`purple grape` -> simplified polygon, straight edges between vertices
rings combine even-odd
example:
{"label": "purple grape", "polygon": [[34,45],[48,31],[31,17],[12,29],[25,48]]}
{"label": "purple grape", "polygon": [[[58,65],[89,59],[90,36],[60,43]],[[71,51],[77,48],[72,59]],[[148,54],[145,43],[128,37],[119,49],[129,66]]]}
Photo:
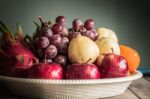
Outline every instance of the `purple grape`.
{"label": "purple grape", "polygon": [[52,59],[43,59],[42,62],[47,63],[52,63],[53,62]]}
{"label": "purple grape", "polygon": [[40,48],[46,48],[49,44],[49,39],[47,37],[44,36],[36,38],[36,45]]}
{"label": "purple grape", "polygon": [[67,62],[67,60],[66,56],[62,55],[58,55],[54,58],[54,62],[55,62],[63,66],[65,66]]}
{"label": "purple grape", "polygon": [[[36,32],[37,36],[45,36],[49,38],[49,37],[53,35],[53,33],[50,27],[50,23],[48,22],[43,22],[42,18],[39,16],[39,19],[41,23],[41,27],[38,26]],[[35,22],[35,24],[36,24],[36,23]]]}
{"label": "purple grape", "polygon": [[69,43],[69,39],[66,37],[62,37],[62,44],[64,44],[68,45]]}
{"label": "purple grape", "polygon": [[65,25],[66,21],[66,18],[63,16],[58,16],[55,21],[57,24]]}
{"label": "purple grape", "polygon": [[83,32],[82,31],[81,35],[86,36],[88,37],[94,41],[97,39],[97,34],[95,33],[98,33],[90,30],[87,31]]}
{"label": "purple grape", "polygon": [[83,24],[81,20],[77,19],[75,19],[72,24],[72,26],[74,30],[75,31],[79,31],[83,26]]}
{"label": "purple grape", "polygon": [[61,34],[63,30],[63,25],[58,24],[54,24],[52,27],[52,30],[54,34]]}
{"label": "purple grape", "polygon": [[81,35],[81,33],[80,32],[76,32],[72,31],[73,32],[69,32],[69,36],[68,36],[70,41],[71,40],[74,39],[72,38],[79,36],[77,35]]}
{"label": "purple grape", "polygon": [[62,42],[60,46],[58,47],[59,51],[59,53],[61,53],[66,54],[67,52],[68,47],[69,43],[69,39],[66,37],[62,37]]}
{"label": "purple grape", "polygon": [[48,27],[44,27],[42,30],[41,36],[46,36],[48,38],[52,36],[53,34],[52,30],[50,30],[52,29]]}
{"label": "purple grape", "polygon": [[63,27],[62,33],[59,34],[62,36],[68,36],[68,29],[65,27]]}
{"label": "purple grape", "polygon": [[84,26],[87,30],[89,30],[94,29],[95,23],[93,19],[89,19],[85,21]]}
{"label": "purple grape", "polygon": [[95,29],[92,30],[95,36],[95,40],[97,40],[99,36],[99,35]]}
{"label": "purple grape", "polygon": [[49,38],[51,44],[57,46],[57,47],[60,46],[60,45],[62,41],[62,39],[60,35],[58,34],[54,35]]}
{"label": "purple grape", "polygon": [[57,49],[56,46],[52,45],[50,45],[46,48],[45,52],[46,58],[52,58],[56,57],[57,53]]}
{"label": "purple grape", "polygon": [[87,31],[85,27],[82,27],[80,30],[80,32],[84,32]]}

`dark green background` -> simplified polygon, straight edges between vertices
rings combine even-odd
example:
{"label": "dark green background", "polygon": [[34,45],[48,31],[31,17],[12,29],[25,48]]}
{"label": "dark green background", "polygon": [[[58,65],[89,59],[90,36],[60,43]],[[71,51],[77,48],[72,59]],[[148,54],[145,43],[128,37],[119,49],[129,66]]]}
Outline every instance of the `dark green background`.
{"label": "dark green background", "polygon": [[13,30],[14,31],[16,27],[15,26],[18,21],[21,23],[24,29],[25,33],[31,34],[30,33],[34,32],[35,28],[34,23],[33,25],[33,20],[38,21],[37,18],[40,14],[45,20],[50,20],[54,22],[55,17],[59,15],[63,15],[67,17],[67,27],[70,27],[73,19],[78,18],[79,18],[83,21],[87,19],[87,18],[91,18],[95,20],[96,22],[96,26],[99,27],[104,27],[109,28],[115,31],[119,39],[119,43],[128,45],[134,48],[139,52],[142,59],[141,63],[141,67],[150,67],[150,38],[149,40],[150,34],[150,20],[148,2],[143,1],[141,2],[136,1],[136,2],[129,0],[131,1],[125,0],[0,0],[0,19],[2,20],[10,26]]}

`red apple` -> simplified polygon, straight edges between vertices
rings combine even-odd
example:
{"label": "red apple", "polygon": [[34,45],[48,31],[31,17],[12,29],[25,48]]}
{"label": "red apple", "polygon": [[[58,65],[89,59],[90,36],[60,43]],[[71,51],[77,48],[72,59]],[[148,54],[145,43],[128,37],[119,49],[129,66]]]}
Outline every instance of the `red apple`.
{"label": "red apple", "polygon": [[119,55],[114,55],[116,54],[108,53],[110,54],[105,54],[105,56],[102,61],[100,65],[98,65],[101,75],[101,78],[110,78],[123,77],[127,76],[128,70],[128,64],[124,57]]}
{"label": "red apple", "polygon": [[66,74],[66,79],[99,79],[100,77],[100,73],[97,66],[93,64],[73,64],[68,66],[67,65]]}
{"label": "red apple", "polygon": [[62,79],[63,77],[63,69],[59,64],[53,63],[52,64],[46,63],[41,63],[33,65],[29,71],[29,75],[28,78],[32,78],[45,79]]}

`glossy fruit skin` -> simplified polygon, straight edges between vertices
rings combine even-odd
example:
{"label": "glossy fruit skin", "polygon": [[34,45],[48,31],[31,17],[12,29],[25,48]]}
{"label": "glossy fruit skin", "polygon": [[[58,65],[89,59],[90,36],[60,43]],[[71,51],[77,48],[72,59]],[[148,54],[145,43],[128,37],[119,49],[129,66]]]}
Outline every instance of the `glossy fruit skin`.
{"label": "glossy fruit skin", "polygon": [[83,24],[81,20],[77,19],[75,19],[72,24],[72,26],[73,30],[77,32],[78,31],[83,28]]}
{"label": "glossy fruit skin", "polygon": [[46,37],[42,36],[42,37],[37,38],[36,43],[36,45],[40,48],[46,48],[49,44],[49,39]]}
{"label": "glossy fruit skin", "polygon": [[93,41],[97,40],[98,36],[98,33],[94,30],[88,30],[81,33],[83,36],[89,37],[92,41],[93,39]]}
{"label": "glossy fruit skin", "polygon": [[47,64],[43,63],[41,63],[33,65],[31,69],[29,70],[29,74],[28,78],[44,79],[62,79],[63,77],[63,71],[62,67],[58,64],[54,63],[55,64],[51,64],[45,63]]}
{"label": "glossy fruit skin", "polygon": [[62,37],[62,41],[59,47],[58,46],[59,53],[63,54],[67,54],[67,52],[69,44],[69,39],[66,37]]}
{"label": "glossy fruit skin", "polygon": [[59,34],[62,36],[68,36],[69,33],[67,28],[65,27],[63,27],[62,32]]}
{"label": "glossy fruit skin", "polygon": [[101,78],[113,78],[122,77],[126,77],[128,74],[128,64],[126,60],[123,56],[117,55],[110,53],[108,54],[106,54],[101,64],[102,65],[98,65],[101,75]]}
{"label": "glossy fruit skin", "polygon": [[109,37],[104,37],[102,38],[98,38],[96,41],[97,46],[98,45],[100,52],[100,54],[107,53],[113,53],[119,55],[120,55],[120,51],[119,44],[111,38]]}
{"label": "glossy fruit skin", "polygon": [[41,29],[37,30],[36,29],[36,34],[39,36],[44,36],[48,38],[52,36],[53,34],[52,30],[50,29],[52,28],[46,27],[42,27]]}
{"label": "glossy fruit skin", "polygon": [[56,56],[58,52],[56,46],[52,45],[50,45],[46,48],[45,52],[46,58],[52,58],[56,57]]}
{"label": "glossy fruit skin", "polygon": [[55,21],[57,24],[65,25],[65,24],[67,20],[64,16],[58,16]]}
{"label": "glossy fruit skin", "polygon": [[79,35],[79,36],[76,37],[71,40],[69,44],[68,51],[68,56],[69,58],[72,63],[81,63],[79,64],[86,63],[88,60],[88,63],[94,63],[99,55],[99,49],[96,43],[89,38],[88,37]]}
{"label": "glossy fruit skin", "polygon": [[99,38],[108,37],[112,38],[114,41],[118,42],[118,39],[116,33],[110,29],[104,28],[102,27],[97,29],[97,33],[99,34]]}
{"label": "glossy fruit skin", "polygon": [[54,62],[55,62],[63,66],[65,66],[67,62],[67,57],[63,55],[58,55],[54,58]]}
{"label": "glossy fruit skin", "polygon": [[93,19],[87,19],[84,24],[84,27],[88,30],[94,29],[95,23]]}
{"label": "glossy fruit skin", "polygon": [[100,73],[96,65],[92,64],[73,64],[68,66],[67,65],[66,74],[66,79],[99,79],[100,77]]}
{"label": "glossy fruit skin", "polygon": [[54,24],[52,27],[52,30],[54,34],[61,34],[63,30],[63,25],[58,24]]}
{"label": "glossy fruit skin", "polygon": [[127,60],[129,67],[129,71],[131,72],[135,72],[138,67],[139,67],[140,63],[140,56],[136,50],[128,46],[124,45],[120,45],[120,51],[122,56]]}
{"label": "glossy fruit skin", "polygon": [[75,32],[74,30],[70,29],[69,28],[69,32],[68,37],[70,41],[74,38],[78,36],[78,35],[82,35],[81,34],[80,32]]}
{"label": "glossy fruit skin", "polygon": [[50,44],[57,46],[57,47],[60,46],[60,45],[62,41],[62,39],[60,35],[58,34],[56,34],[54,35],[49,38]]}

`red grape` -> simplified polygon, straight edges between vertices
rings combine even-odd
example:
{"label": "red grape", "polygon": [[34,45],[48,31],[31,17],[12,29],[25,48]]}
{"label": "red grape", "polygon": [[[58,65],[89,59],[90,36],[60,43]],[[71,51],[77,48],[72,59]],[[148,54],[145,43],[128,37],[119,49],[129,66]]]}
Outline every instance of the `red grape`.
{"label": "red grape", "polygon": [[37,36],[45,36],[49,38],[49,37],[53,35],[53,33],[50,27],[50,26],[49,22],[43,22],[42,18],[39,16],[39,20],[41,21],[41,28],[36,22],[35,24],[37,25],[37,29],[36,32]]}
{"label": "red grape", "polygon": [[76,36],[81,35],[80,32],[76,32],[72,30],[74,29],[69,29],[69,33],[68,36],[69,40],[71,40],[75,37],[78,37]]}
{"label": "red grape", "polygon": [[65,27],[63,27],[62,33],[59,34],[62,36],[68,36],[68,29]]}
{"label": "red grape", "polygon": [[92,30],[95,36],[95,40],[97,40],[99,36],[99,35],[95,29]]}
{"label": "red grape", "polygon": [[45,36],[49,38],[50,37],[54,34],[53,33],[51,29],[52,28],[46,27],[45,26],[42,30],[41,36]]}
{"label": "red grape", "polygon": [[79,31],[83,26],[83,24],[81,20],[77,19],[75,19],[72,24],[72,26],[74,30],[75,31]]}
{"label": "red grape", "polygon": [[36,45],[40,48],[46,48],[49,44],[49,39],[46,37],[43,36],[41,37],[36,38]]}
{"label": "red grape", "polygon": [[57,35],[54,35],[49,38],[50,42],[50,44],[57,46],[57,47],[60,46],[60,45],[62,41],[62,39],[60,35],[59,34],[55,34]]}
{"label": "red grape", "polygon": [[58,47],[59,51],[59,53],[61,53],[66,54],[67,52],[68,47],[69,43],[69,39],[66,37],[62,37],[62,42],[60,46]]}
{"label": "red grape", "polygon": [[63,66],[65,66],[67,62],[67,60],[66,56],[62,55],[58,55],[54,58],[54,62],[55,62]]}
{"label": "red grape", "polygon": [[54,24],[52,27],[52,30],[54,34],[61,34],[63,30],[63,25],[58,24]]}
{"label": "red grape", "polygon": [[63,25],[65,25],[66,21],[66,18],[63,16],[58,16],[55,21],[57,23]]}
{"label": "red grape", "polygon": [[46,58],[52,58],[56,57],[57,53],[57,49],[56,46],[52,45],[50,45],[46,48],[45,52]]}
{"label": "red grape", "polygon": [[84,36],[86,36],[95,41],[98,37],[98,33],[94,31],[90,30],[80,33]]}
{"label": "red grape", "polygon": [[84,26],[87,30],[89,30],[94,29],[95,23],[93,19],[89,19],[85,21]]}

